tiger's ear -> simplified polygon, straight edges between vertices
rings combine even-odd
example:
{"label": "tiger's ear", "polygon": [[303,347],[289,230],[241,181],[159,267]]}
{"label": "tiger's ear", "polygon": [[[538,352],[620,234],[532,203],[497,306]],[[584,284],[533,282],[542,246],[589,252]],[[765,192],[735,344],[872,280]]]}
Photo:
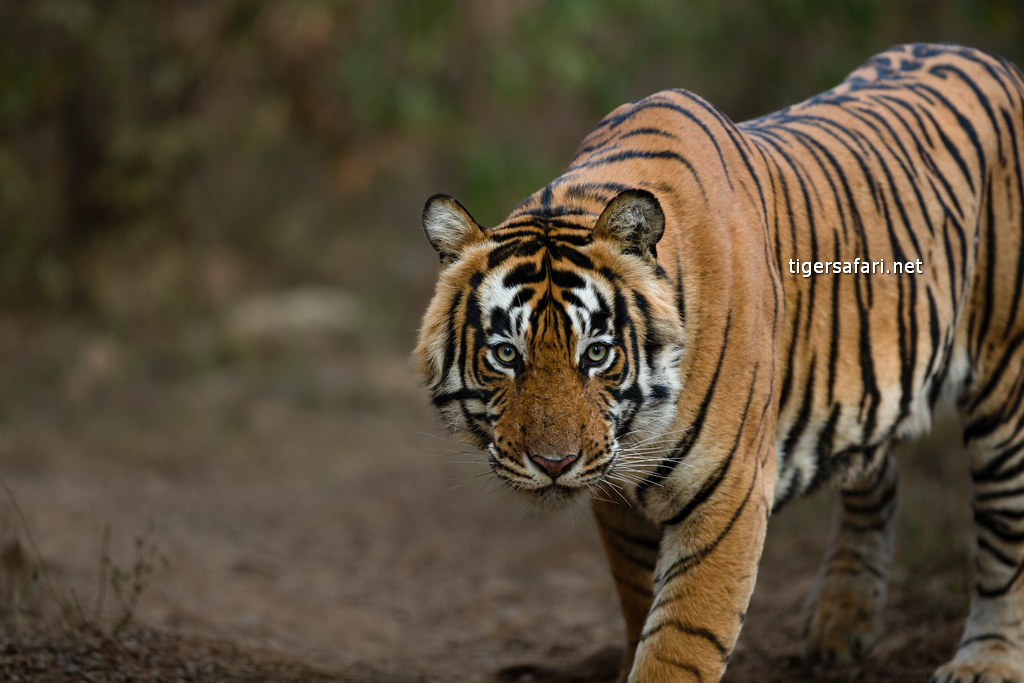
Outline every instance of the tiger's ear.
{"label": "tiger's ear", "polygon": [[423,212],[423,227],[430,244],[439,252],[443,266],[449,265],[461,251],[470,245],[486,239],[484,232],[468,212],[452,197],[441,194],[436,194],[427,200]]}
{"label": "tiger's ear", "polygon": [[625,252],[656,261],[656,245],[663,235],[665,226],[665,217],[659,202],[653,194],[645,190],[634,189],[624,191],[611,200],[597,221],[593,233],[594,239],[608,239],[619,243]]}

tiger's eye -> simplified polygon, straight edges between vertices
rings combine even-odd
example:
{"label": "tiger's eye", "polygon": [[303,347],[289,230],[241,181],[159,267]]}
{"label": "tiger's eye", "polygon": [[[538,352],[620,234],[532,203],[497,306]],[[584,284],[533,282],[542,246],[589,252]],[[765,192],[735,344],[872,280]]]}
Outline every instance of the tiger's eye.
{"label": "tiger's eye", "polygon": [[596,363],[600,363],[606,358],[608,351],[608,347],[603,344],[593,344],[588,348],[587,357],[590,362]]}
{"label": "tiger's eye", "polygon": [[505,364],[510,364],[514,362],[518,355],[516,350],[511,344],[498,344],[494,349],[495,354],[499,361]]}

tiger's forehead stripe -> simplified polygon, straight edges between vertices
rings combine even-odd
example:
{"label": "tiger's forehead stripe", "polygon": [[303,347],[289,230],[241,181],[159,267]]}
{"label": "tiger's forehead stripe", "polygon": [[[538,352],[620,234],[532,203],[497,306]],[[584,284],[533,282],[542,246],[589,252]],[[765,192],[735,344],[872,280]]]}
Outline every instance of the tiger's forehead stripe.
{"label": "tiger's forehead stripe", "polygon": [[[618,378],[647,373],[650,365],[657,362],[651,315],[643,294],[630,290],[611,266],[597,264],[581,248],[594,244],[589,230],[543,227],[533,224],[514,228],[514,237],[503,226],[489,234],[493,239],[482,268],[466,276],[467,290],[455,298],[448,317],[461,316],[464,324],[460,335],[447,340],[440,384],[455,384],[466,379],[479,380],[473,363],[483,347],[500,339],[514,341],[529,355],[528,345],[547,332],[575,357],[579,355],[581,344],[591,338],[626,344]],[[480,387],[468,392],[464,389],[446,393],[434,403],[465,400],[468,396],[486,402],[490,398]],[[616,394],[617,398],[642,397],[635,389]]]}
{"label": "tiger's forehead stripe", "polygon": [[590,259],[574,250],[570,258],[569,250],[557,247],[553,251],[534,244],[520,248],[515,254],[503,253],[505,261],[482,277],[478,286],[478,296],[483,310],[480,319],[488,324],[483,333],[489,338],[502,335],[525,344],[528,330],[535,336],[552,324],[556,333],[567,343],[570,339],[583,340],[596,335],[608,335],[615,319],[611,304],[615,297],[613,284],[592,269],[580,270],[580,261],[590,264]]}

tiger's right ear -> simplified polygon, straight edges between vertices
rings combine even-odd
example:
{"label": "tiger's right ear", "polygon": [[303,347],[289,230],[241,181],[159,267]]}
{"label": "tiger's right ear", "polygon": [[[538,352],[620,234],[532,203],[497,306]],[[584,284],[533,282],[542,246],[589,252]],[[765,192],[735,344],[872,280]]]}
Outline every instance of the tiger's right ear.
{"label": "tiger's right ear", "polygon": [[436,194],[427,200],[423,212],[423,228],[430,243],[440,254],[442,266],[446,266],[452,262],[461,251],[472,244],[486,239],[483,230],[461,204],[452,197],[442,194]]}

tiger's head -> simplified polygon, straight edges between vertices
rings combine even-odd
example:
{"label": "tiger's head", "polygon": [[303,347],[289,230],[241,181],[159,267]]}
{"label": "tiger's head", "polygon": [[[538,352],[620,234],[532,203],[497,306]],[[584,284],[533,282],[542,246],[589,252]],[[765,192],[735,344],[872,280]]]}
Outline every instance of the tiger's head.
{"label": "tiger's head", "polygon": [[678,368],[683,350],[683,330],[673,288],[657,263],[656,248],[666,224],[660,204],[650,192],[629,189],[610,201],[594,222],[595,212],[569,212],[560,217],[535,211],[515,215],[494,229],[482,229],[455,199],[437,194],[426,203],[422,221],[429,241],[440,254],[442,266],[436,291],[422,323],[415,359],[443,419],[458,437],[486,451],[494,474],[546,506],[557,506],[608,481],[627,486],[641,475],[642,462],[623,463],[623,453],[642,454],[644,445],[672,428],[681,381]]}

